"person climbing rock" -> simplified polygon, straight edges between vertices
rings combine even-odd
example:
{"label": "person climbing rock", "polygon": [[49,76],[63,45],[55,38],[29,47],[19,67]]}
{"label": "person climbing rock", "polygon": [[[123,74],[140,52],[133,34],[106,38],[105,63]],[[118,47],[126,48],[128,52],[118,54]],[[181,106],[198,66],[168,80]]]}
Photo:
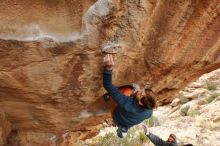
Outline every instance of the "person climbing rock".
{"label": "person climbing rock", "polygon": [[142,126],[144,130],[145,135],[146,135],[155,146],[177,146],[176,137],[174,134],[170,134],[167,140],[167,141],[162,140],[161,138],[157,136],[150,132],[149,131],[145,125],[142,125]]}
{"label": "person climbing rock", "polygon": [[[111,54],[106,54],[104,57],[104,61],[103,80],[103,85],[104,87],[107,91],[110,97],[112,97],[109,99],[116,103],[115,104],[114,108],[112,111],[112,117],[115,124],[118,127],[117,132],[118,137],[123,138],[126,134],[129,128],[133,126],[142,122],[142,121],[151,117],[153,110],[156,106],[156,101],[154,97],[150,94],[149,89],[144,88],[142,89],[137,89],[137,91],[131,94],[126,95],[122,93],[121,92],[117,87],[112,84],[112,71],[113,67],[115,64],[113,57]],[[108,100],[108,97],[107,99],[104,100]]]}

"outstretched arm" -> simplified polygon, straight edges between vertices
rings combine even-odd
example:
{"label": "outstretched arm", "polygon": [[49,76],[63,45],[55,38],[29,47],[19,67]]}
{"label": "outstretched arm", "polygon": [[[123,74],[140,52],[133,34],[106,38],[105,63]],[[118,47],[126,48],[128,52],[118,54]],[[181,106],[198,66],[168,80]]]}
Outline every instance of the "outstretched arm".
{"label": "outstretched arm", "polygon": [[119,91],[119,89],[112,84],[112,69],[114,65],[114,63],[113,56],[111,54],[107,54],[104,58],[104,65],[105,63],[103,74],[103,85],[104,87],[110,95],[111,97],[112,95],[113,100],[119,104],[119,105],[123,106],[126,102],[128,99],[129,101],[129,97],[126,96]]}
{"label": "outstretched arm", "polygon": [[145,134],[155,146],[176,146],[174,144],[170,143],[167,142],[163,140],[159,137],[153,134],[148,131],[146,126],[144,125],[142,125],[142,126],[144,130]]}
{"label": "outstretched arm", "polygon": [[148,136],[147,134],[148,137],[155,146],[172,146],[172,144],[170,144],[167,142],[163,140],[159,137],[149,132]]}

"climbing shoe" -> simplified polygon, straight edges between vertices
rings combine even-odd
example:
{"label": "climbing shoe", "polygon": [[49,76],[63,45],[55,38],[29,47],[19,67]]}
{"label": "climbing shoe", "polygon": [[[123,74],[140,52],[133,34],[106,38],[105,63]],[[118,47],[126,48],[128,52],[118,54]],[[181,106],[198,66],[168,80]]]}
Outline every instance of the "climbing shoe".
{"label": "climbing shoe", "polygon": [[117,132],[117,136],[120,138],[126,137],[128,129],[123,127],[118,127]]}

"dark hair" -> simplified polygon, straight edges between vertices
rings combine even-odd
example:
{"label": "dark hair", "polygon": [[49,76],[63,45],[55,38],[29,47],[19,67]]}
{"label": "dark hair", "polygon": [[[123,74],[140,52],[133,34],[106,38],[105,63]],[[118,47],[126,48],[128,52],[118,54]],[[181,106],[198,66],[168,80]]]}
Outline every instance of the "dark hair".
{"label": "dark hair", "polygon": [[182,146],[194,146],[191,144],[185,144]]}
{"label": "dark hair", "polygon": [[177,135],[173,134],[168,135],[173,138],[175,140],[176,140],[176,136]]}
{"label": "dark hair", "polygon": [[140,99],[142,100],[140,100],[143,105],[140,107],[144,108],[149,109],[154,109],[156,106],[156,102],[155,98],[150,95],[148,95],[142,98]]}

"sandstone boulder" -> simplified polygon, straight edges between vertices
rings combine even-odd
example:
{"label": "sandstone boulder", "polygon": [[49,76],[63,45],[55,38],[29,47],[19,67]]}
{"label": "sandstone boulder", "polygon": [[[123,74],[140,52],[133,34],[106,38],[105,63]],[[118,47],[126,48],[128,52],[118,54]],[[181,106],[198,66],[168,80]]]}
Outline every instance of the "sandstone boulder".
{"label": "sandstone boulder", "polygon": [[[83,112],[89,109],[90,105],[97,109],[101,108],[102,104],[98,104],[99,98],[104,92],[102,85],[102,53],[103,49],[116,53],[118,59],[114,71],[113,81],[115,85],[120,85],[132,83],[138,83],[143,86],[150,81],[153,92],[162,105],[170,102],[175,94],[189,83],[205,73],[220,68],[220,51],[219,34],[220,18],[218,13],[219,9],[219,0],[183,1],[170,0],[166,1],[112,0],[52,0],[38,0],[32,1],[26,0],[0,1],[0,14],[1,18],[0,25],[0,101],[1,111],[7,115],[7,123],[11,123],[12,136],[19,137],[20,131],[30,133],[37,132],[35,136],[40,138],[45,137],[45,142],[49,139],[44,133],[49,133],[62,139],[62,134],[71,131],[86,137],[101,127],[95,127],[103,122],[107,115],[103,114],[93,113],[86,117],[81,116]],[[117,43],[112,48],[104,45],[109,42]],[[3,130],[4,138],[10,130]]]}

